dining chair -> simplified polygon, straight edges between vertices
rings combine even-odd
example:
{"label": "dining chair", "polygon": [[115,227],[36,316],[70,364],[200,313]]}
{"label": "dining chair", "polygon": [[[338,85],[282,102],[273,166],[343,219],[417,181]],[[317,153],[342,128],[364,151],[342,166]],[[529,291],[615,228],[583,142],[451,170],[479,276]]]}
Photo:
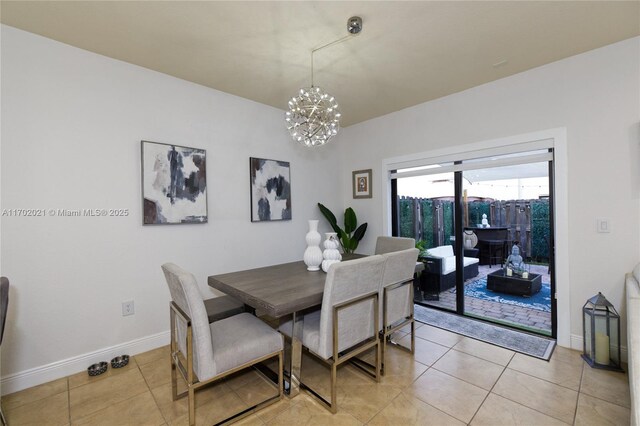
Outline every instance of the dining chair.
{"label": "dining chair", "polygon": [[415,239],[411,238],[382,236],[379,236],[376,241],[375,254],[382,254],[414,248],[415,248]]}
{"label": "dining chair", "polygon": [[[330,402],[307,385],[303,384],[331,413],[337,412],[337,369],[341,364],[370,349],[375,349],[375,364],[372,371],[367,371],[378,383],[380,379],[380,344],[378,336],[379,324],[379,289],[384,270],[385,257],[374,256],[332,264],[326,276],[321,308],[304,316],[302,335],[302,346],[311,354],[329,366],[331,370]],[[280,331],[287,336],[292,336],[292,320],[281,324]]]}
{"label": "dining chair", "polygon": [[[415,248],[410,248],[405,250],[392,252],[382,255],[386,259],[383,277],[380,288],[381,310],[382,325],[380,333],[382,374],[384,375],[385,356],[387,342],[401,348],[407,350],[411,353],[415,353],[415,329],[413,283],[413,277],[419,250]],[[393,341],[390,336],[396,331],[407,325],[410,324],[411,346],[407,348]]]}
{"label": "dining chair", "polygon": [[[7,314],[8,310],[9,286],[9,282],[8,278],[4,277],[0,277],[0,345],[2,344],[6,321]],[[1,424],[6,426],[7,422],[1,407],[0,408],[0,421],[3,423]]]}
{"label": "dining chair", "polygon": [[[283,336],[251,314],[243,313],[210,323],[206,311],[195,277],[175,264],[165,263],[162,267],[172,298],[170,306],[171,342],[171,376],[173,401],[188,395],[189,415],[189,425],[195,425],[195,391],[235,373],[272,358],[278,358],[278,383],[274,385],[278,394],[243,410],[225,419],[217,424],[238,419],[280,400],[283,394]],[[177,391],[177,369],[187,383],[187,390],[178,395]]]}

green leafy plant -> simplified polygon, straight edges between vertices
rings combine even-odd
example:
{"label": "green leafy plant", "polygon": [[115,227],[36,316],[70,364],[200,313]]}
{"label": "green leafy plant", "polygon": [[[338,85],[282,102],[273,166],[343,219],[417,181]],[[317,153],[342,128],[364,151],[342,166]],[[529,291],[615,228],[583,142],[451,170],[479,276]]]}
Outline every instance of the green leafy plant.
{"label": "green leafy plant", "polygon": [[338,235],[344,253],[353,253],[364,236],[367,228],[368,224],[364,223],[358,226],[357,222],[357,218],[354,210],[350,207],[345,210],[344,217],[344,230],[337,224],[337,220],[334,214],[322,204],[318,202],[318,207],[333,229]]}
{"label": "green leafy plant", "polygon": [[429,253],[427,248],[428,244],[427,241],[423,240],[419,240],[415,242],[415,247],[420,251],[419,256],[420,257],[424,257],[429,256]]}

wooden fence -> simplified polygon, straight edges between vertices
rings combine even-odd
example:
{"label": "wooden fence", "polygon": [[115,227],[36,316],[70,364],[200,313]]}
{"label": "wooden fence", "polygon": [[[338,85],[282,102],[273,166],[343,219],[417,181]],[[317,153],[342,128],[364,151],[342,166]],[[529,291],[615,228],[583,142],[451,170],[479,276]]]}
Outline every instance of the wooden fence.
{"label": "wooden fence", "polygon": [[[508,239],[512,241],[519,241],[521,249],[527,258],[543,261],[548,260],[549,254],[549,205],[547,199],[535,199],[533,200],[511,200],[507,201],[487,200],[469,201],[466,206],[464,222],[466,226],[474,227],[481,223],[482,213],[486,214],[491,227],[508,227]],[[450,198],[435,199],[429,199],[406,197],[400,197],[398,201],[399,223],[400,235],[426,241],[428,247],[450,244],[454,235],[453,202]]]}

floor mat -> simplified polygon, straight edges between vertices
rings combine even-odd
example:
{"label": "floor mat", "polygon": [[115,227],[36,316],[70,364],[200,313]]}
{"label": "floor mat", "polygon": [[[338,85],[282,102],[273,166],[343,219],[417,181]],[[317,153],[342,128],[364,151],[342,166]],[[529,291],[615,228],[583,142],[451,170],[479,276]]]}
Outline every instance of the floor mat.
{"label": "floor mat", "polygon": [[484,322],[434,309],[427,308],[419,305],[415,305],[415,319],[420,322],[492,344],[521,353],[549,361],[556,344],[555,340],[505,328]]}

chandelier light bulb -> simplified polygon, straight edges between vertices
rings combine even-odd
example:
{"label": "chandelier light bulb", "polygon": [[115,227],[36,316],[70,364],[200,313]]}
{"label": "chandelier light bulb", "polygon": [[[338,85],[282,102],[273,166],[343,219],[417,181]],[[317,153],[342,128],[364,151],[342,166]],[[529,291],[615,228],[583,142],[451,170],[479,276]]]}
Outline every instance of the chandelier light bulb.
{"label": "chandelier light bulb", "polygon": [[289,110],[285,114],[286,125],[293,139],[309,147],[324,145],[329,139],[337,134],[341,115],[334,97],[326,93],[319,87],[309,87],[301,89],[298,95],[293,97],[289,102]]}

